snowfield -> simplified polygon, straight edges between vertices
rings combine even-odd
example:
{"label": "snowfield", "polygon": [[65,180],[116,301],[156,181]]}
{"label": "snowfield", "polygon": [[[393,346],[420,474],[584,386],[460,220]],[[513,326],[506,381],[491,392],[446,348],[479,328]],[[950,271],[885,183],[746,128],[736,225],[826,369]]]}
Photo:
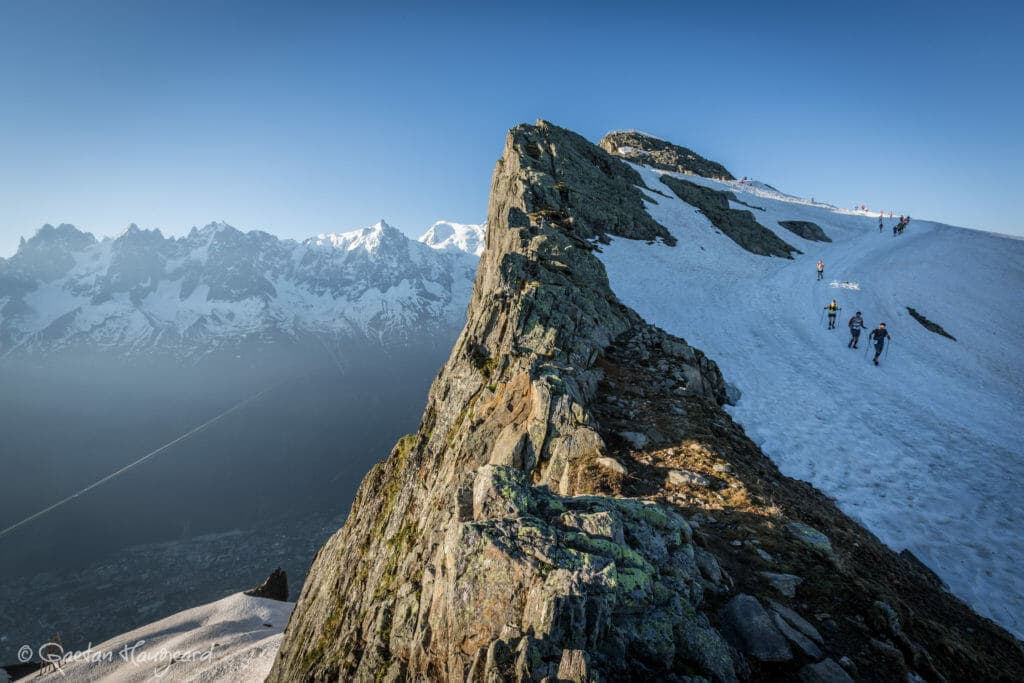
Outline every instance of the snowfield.
{"label": "snowfield", "polygon": [[260,681],[268,675],[278,652],[283,632],[295,603],[251,597],[238,593],[221,600],[184,611],[109,640],[79,653],[64,652],[65,663],[42,672],[28,680],[120,683],[160,680],[194,683]]}
{"label": "snowfield", "polygon": [[485,243],[486,224],[463,224],[446,221],[436,221],[418,241],[432,248],[444,251],[461,251],[478,257],[482,255]]}
{"label": "snowfield", "polygon": [[[758,222],[804,253],[790,260],[752,255],[721,233],[695,208],[681,201],[658,179],[665,173],[635,166],[649,186],[667,194],[646,207],[679,241],[675,247],[616,238],[600,255],[616,295],[648,320],[707,352],[742,395],[730,412],[785,474],[808,481],[835,498],[841,507],[897,551],[907,548],[937,572],[958,596],[1017,635],[1024,638],[1024,498],[1024,356],[1021,352],[1024,311],[1017,300],[1024,284],[1024,241],[915,219],[899,238],[892,235],[892,218],[879,233],[877,215],[840,210],[741,182],[719,182],[688,175],[685,180],[735,192],[739,199],[766,210],[751,210]],[[885,321],[894,340],[878,368],[866,353],[868,331]],[[807,220],[821,225],[833,243],[812,243],[777,225],[779,220]],[[858,350],[848,349],[847,321],[859,309],[867,326]],[[929,331],[907,314],[909,305],[957,338],[956,342]],[[842,308],[835,330],[828,331],[823,309],[834,297]],[[815,264],[820,257],[825,263],[824,281],[816,281]]]}

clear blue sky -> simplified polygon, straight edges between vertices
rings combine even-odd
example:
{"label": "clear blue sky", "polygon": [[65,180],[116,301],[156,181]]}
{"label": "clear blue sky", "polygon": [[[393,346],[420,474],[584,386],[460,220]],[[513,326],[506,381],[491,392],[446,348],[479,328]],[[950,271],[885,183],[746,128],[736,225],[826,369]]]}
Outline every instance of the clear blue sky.
{"label": "clear blue sky", "polygon": [[458,8],[440,3],[276,3],[207,1],[9,0],[0,4],[0,256],[12,253],[21,234],[29,235],[45,222],[70,222],[101,235],[118,233],[130,222],[176,234],[217,219],[290,237],[358,228],[382,217],[413,235],[438,218],[474,223],[484,219],[491,172],[509,126],[543,117],[596,140],[611,128],[635,128],[658,134],[786,191],[846,206],[861,203],[971,227],[1023,234],[1017,201],[1024,183],[1023,14],[1019,4],[916,2],[854,3],[550,3],[467,3]]}

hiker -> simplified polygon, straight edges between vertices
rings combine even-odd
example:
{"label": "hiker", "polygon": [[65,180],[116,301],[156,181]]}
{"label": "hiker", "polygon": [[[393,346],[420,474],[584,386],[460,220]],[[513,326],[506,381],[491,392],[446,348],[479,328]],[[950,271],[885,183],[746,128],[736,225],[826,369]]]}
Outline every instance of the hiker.
{"label": "hiker", "polygon": [[868,339],[875,341],[875,354],[873,360],[873,362],[876,366],[879,365],[878,360],[883,350],[886,338],[892,339],[887,330],[884,322],[879,324],[879,326],[873,330]]}
{"label": "hiker", "polygon": [[882,234],[884,224],[883,217],[884,216],[880,215],[878,225],[880,234],[881,232]]}
{"label": "hiker", "polygon": [[848,343],[848,348],[857,349],[858,347],[859,337],[861,332],[865,327],[861,312],[857,311],[855,315],[849,320],[848,325],[852,337]]}
{"label": "hiker", "polygon": [[835,322],[838,311],[843,310],[838,305],[834,298],[825,308],[828,316],[828,329],[835,329]]}
{"label": "hiker", "polygon": [[819,259],[817,263],[817,280],[822,280],[823,278],[824,265],[823,260]]}

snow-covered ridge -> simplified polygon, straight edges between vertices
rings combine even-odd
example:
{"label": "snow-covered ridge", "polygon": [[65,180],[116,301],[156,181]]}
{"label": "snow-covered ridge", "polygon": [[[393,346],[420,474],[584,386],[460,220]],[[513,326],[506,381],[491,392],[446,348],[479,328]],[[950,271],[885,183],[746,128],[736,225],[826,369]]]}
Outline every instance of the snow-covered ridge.
{"label": "snow-covered ridge", "polygon": [[[1024,286],[1024,241],[915,219],[901,236],[892,235],[893,220],[885,218],[880,232],[877,213],[843,210],[788,195],[760,182],[718,181],[687,174],[688,181],[737,193],[734,209],[751,210],[758,222],[804,252],[792,261],[750,254],[715,228],[704,215],[675,196],[659,179],[665,172],[634,164],[648,187],[662,190],[646,208],[679,241],[674,247],[619,239],[600,247],[612,289],[648,321],[683,337],[717,361],[727,381],[739,388],[742,397],[729,411],[785,474],[812,482],[896,551],[907,548],[934,570],[969,604],[1019,636],[1024,635],[1024,537],[1024,505],[1017,490],[1024,478],[1024,358],[1017,347],[1024,315],[1015,298]],[[865,332],[857,349],[848,348],[847,319],[862,310],[869,330],[885,321],[893,340],[879,367],[872,365]],[[810,242],[780,227],[778,221],[811,221],[822,227],[833,243]],[[928,331],[908,314],[910,305],[955,335],[955,342]],[[834,297],[842,308],[837,329],[827,330],[823,308]],[[824,279],[817,282],[814,265],[820,257],[825,263]]]}
{"label": "snow-covered ridge", "polygon": [[476,268],[478,226],[452,224],[455,237],[439,247],[413,240],[382,220],[375,225],[355,231],[319,235],[299,243],[258,231],[243,232],[225,223],[212,223],[181,238],[166,238],[158,231],[130,226],[116,238],[99,240],[68,225],[44,226],[10,258],[0,262],[0,357],[17,352],[37,352],[81,345],[137,353],[158,349],[189,357],[247,339],[294,340],[310,334],[339,338],[355,337],[386,346],[404,343],[439,329],[457,329],[462,323]]}
{"label": "snow-covered ridge", "polygon": [[462,224],[446,221],[439,221],[434,223],[418,241],[438,250],[456,250],[480,256],[484,250],[485,241],[486,225],[468,224]]}
{"label": "snow-covered ridge", "polygon": [[49,652],[51,664],[28,680],[55,681],[103,681],[107,683],[122,683],[153,680],[238,683],[264,680],[269,672],[279,649],[283,631],[295,604],[237,594],[175,614],[81,651]]}

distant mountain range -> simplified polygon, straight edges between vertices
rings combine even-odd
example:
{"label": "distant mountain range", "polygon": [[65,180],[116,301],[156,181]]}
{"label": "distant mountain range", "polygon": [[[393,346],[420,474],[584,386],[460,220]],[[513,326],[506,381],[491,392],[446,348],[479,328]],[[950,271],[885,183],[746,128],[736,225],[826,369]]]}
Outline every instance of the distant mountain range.
{"label": "distant mountain range", "polygon": [[416,242],[382,220],[371,227],[344,233],[324,234],[298,242],[259,231],[244,232],[224,223],[212,223],[181,238],[166,237],[158,231],[129,226],[119,237],[99,239],[70,225],[44,226],[32,237],[22,241],[14,257],[0,260],[0,357],[77,349],[105,350],[132,355],[159,353],[179,357],[194,357],[251,343],[285,343],[311,339],[358,343],[386,349],[410,345],[443,331],[452,337],[463,324],[484,235],[484,226],[437,222]]}

